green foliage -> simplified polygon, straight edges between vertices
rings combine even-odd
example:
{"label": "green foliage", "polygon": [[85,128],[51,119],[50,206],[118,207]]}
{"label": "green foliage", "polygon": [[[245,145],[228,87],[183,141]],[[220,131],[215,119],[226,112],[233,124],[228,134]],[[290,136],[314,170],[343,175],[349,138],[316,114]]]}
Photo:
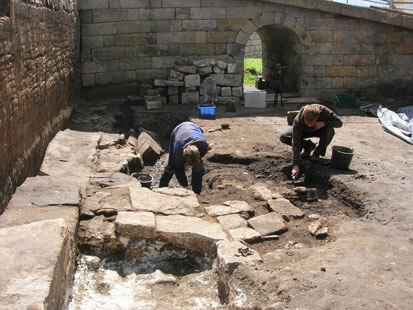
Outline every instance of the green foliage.
{"label": "green foliage", "polygon": [[257,76],[262,74],[262,59],[260,58],[248,58],[244,59],[244,84],[254,84]]}

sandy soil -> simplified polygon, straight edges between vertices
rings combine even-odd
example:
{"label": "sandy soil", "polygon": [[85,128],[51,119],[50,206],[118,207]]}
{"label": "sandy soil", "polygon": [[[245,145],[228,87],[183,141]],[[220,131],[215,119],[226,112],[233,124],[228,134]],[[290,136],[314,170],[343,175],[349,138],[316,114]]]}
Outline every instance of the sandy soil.
{"label": "sandy soil", "polygon": [[[285,192],[297,186],[314,187],[318,189],[320,198],[317,202],[300,202],[298,198],[294,203],[308,215],[314,213],[320,214],[329,228],[330,236],[324,240],[316,240],[307,232],[308,220],[298,220],[289,224],[289,232],[279,240],[253,246],[265,257],[261,272],[252,273],[244,271],[262,290],[258,303],[267,304],[269,299],[273,301],[274,308],[285,309],[409,309],[413,301],[413,248],[412,221],[413,217],[411,191],[413,184],[413,146],[383,131],[377,118],[367,116],[358,109],[336,108],[345,126],[336,130],[335,137],[327,152],[326,158],[331,158],[331,146],[338,145],[352,148],[355,152],[349,170],[343,171],[316,163],[304,162],[305,175],[298,184],[292,184],[289,178],[291,167],[291,148],[280,143],[278,137],[287,126],[286,112],[301,107],[287,102],[283,107],[268,107],[262,110],[239,107],[236,113],[230,114],[218,108],[217,120],[197,120],[206,130],[206,137],[213,147],[207,157],[207,172],[205,179],[208,186],[200,196],[200,200],[213,201],[226,200],[238,197],[234,184],[246,185],[259,181],[265,183],[274,190]],[[384,103],[387,108],[412,104],[403,100]],[[208,129],[218,128],[223,123],[229,123],[231,129],[209,133]],[[222,194],[217,194],[214,188],[221,188]],[[225,187],[210,185],[218,182]],[[220,168],[212,160],[220,163]]]}
{"label": "sandy soil", "polygon": [[[215,120],[199,120],[196,108],[183,106],[166,107],[170,110],[192,114],[191,120],[202,126],[211,148],[205,158],[204,188],[199,198],[201,205],[220,203],[231,199],[245,200],[254,205],[257,214],[269,212],[266,205],[249,197],[245,190],[249,185],[260,182],[289,199],[306,214],[303,220],[293,220],[288,223],[289,230],[277,240],[251,244],[262,256],[265,262],[258,268],[241,267],[233,271],[230,285],[251,291],[251,310],[254,306],[265,309],[410,309],[413,302],[413,237],[412,230],[413,214],[411,192],[413,185],[413,146],[385,132],[376,118],[368,116],[358,109],[335,108],[345,125],[337,130],[333,141],[327,151],[326,158],[331,158],[331,146],[338,145],[352,148],[355,152],[349,170],[337,170],[328,165],[304,161],[302,167],[303,175],[294,185],[290,179],[291,163],[291,148],[280,143],[279,136],[287,127],[286,115],[288,110],[296,110],[311,100],[287,100],[283,107],[268,107],[264,109],[250,109],[237,105],[235,113],[225,112],[225,107],[217,106]],[[318,214],[329,229],[329,237],[317,240],[308,232],[309,214]],[[312,202],[307,201],[294,194],[294,189],[300,186],[317,189],[319,200]],[[157,186],[161,171],[167,159],[167,153],[153,166],[144,168],[154,176],[153,186]],[[361,103],[379,103],[391,109],[413,104],[413,100],[404,99],[382,102],[370,99]],[[226,130],[219,130],[224,122],[231,127]],[[171,186],[178,186],[176,180],[172,179]],[[164,147],[169,140],[164,137]]]}

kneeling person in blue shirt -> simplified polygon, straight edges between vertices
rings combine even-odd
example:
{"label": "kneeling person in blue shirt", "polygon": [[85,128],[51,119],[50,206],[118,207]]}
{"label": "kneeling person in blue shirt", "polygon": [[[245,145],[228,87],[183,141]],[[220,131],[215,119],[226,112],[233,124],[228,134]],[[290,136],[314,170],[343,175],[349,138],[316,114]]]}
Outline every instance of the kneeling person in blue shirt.
{"label": "kneeling person in blue shirt", "polygon": [[164,170],[160,180],[159,187],[167,187],[174,173],[178,181],[181,186],[188,188],[188,181],[185,172],[185,165],[192,166],[192,176],[191,181],[192,189],[196,194],[200,194],[202,188],[203,166],[202,157],[208,152],[208,145],[203,134],[203,130],[197,125],[191,122],[183,122],[173,129],[170,139],[169,154],[168,163]]}

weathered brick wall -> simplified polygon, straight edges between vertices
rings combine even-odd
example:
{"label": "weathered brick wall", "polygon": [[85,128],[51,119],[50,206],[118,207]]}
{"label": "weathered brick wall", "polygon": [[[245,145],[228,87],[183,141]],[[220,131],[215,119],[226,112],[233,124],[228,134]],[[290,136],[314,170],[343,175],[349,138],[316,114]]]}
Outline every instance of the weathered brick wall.
{"label": "weathered brick wall", "polygon": [[0,214],[16,186],[28,176],[36,172],[48,143],[54,135],[61,127],[70,114],[69,97],[76,84],[76,78],[75,71],[79,46],[76,42],[79,32],[76,20],[76,14],[71,0],[48,1],[44,0],[2,0],[2,16],[0,16],[0,172]]}
{"label": "weathered brick wall", "polygon": [[82,82],[84,86],[102,85],[112,83],[133,83],[156,79],[166,79],[179,56],[189,56],[195,59],[204,58],[213,58],[238,65],[236,74],[242,74],[245,46],[253,32],[264,34],[263,53],[264,70],[268,80],[275,80],[275,65],[280,62],[288,68],[285,77],[287,86],[305,96],[329,96],[338,92],[349,91],[357,93],[370,93],[387,85],[394,88],[402,87],[406,89],[412,85],[413,73],[412,49],[413,43],[413,19],[406,16],[397,16],[365,8],[350,7],[329,1],[315,0],[269,0],[263,1],[246,0],[78,0],[82,25]]}
{"label": "weathered brick wall", "polygon": [[262,45],[261,40],[258,34],[259,33],[254,32],[250,37],[245,47],[245,58],[261,58],[262,56]]}

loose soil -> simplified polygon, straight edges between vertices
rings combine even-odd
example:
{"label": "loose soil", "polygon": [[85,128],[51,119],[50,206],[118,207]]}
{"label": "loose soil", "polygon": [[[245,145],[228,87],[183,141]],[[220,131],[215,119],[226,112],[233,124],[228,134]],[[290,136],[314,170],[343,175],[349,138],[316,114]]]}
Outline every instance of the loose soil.
{"label": "loose soil", "polygon": [[[244,266],[237,268],[231,276],[232,286],[260,293],[251,297],[251,304],[261,305],[268,309],[409,309],[413,301],[413,281],[412,270],[413,238],[411,226],[413,218],[411,191],[413,184],[413,147],[383,131],[377,118],[364,115],[359,109],[333,108],[343,121],[344,126],[337,130],[333,141],[327,151],[326,158],[331,158],[331,145],[338,145],[354,148],[355,154],[348,170],[337,170],[328,165],[306,161],[302,163],[300,179],[294,184],[290,178],[291,168],[291,148],[280,143],[279,136],[287,127],[286,114],[288,110],[296,110],[312,100],[301,100],[299,104],[287,99],[283,107],[268,107],[264,109],[248,109],[237,105],[235,113],[226,112],[224,107],[216,107],[217,120],[203,120],[198,118],[196,109],[182,106],[167,107],[171,112],[188,113],[191,120],[201,125],[211,148],[204,159],[205,171],[203,190],[198,197],[201,206],[220,204],[229,200],[244,200],[254,206],[256,216],[269,212],[266,203],[249,197],[246,190],[251,184],[264,183],[270,189],[288,199],[305,213],[305,218],[288,221],[288,231],[275,240],[251,243],[251,247],[260,253],[264,262],[256,268]],[[329,229],[329,237],[322,239],[315,238],[308,232],[308,226],[312,221],[308,216],[312,214],[318,214]],[[145,167],[142,172],[149,173],[153,176],[152,188],[158,186],[161,173],[167,161],[166,153],[152,166]],[[301,197],[293,190],[298,187],[317,188],[318,200],[309,202]],[[403,98],[385,102],[385,106],[394,110],[398,107],[412,104],[412,100]],[[168,137],[163,135],[163,146],[167,151]],[[383,103],[370,98],[360,103]],[[169,186],[180,186],[174,177]],[[221,124],[229,124],[229,129],[221,130]],[[206,215],[205,220],[215,221]]]}

